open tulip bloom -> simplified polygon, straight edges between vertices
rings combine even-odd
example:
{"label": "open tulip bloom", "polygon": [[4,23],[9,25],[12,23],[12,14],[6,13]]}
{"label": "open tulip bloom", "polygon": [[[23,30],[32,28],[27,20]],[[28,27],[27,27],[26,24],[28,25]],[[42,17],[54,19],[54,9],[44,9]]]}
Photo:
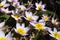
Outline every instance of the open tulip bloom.
{"label": "open tulip bloom", "polygon": [[17,33],[23,36],[27,35],[27,33],[29,30],[29,28],[27,26],[26,28],[24,24],[20,25],[19,23],[16,23],[16,29],[14,29],[16,33]]}
{"label": "open tulip bloom", "polygon": [[32,12],[28,12],[26,11],[25,13],[26,17],[24,17],[26,20],[31,21],[36,21],[38,18],[38,16],[32,14]]}
{"label": "open tulip bloom", "polygon": [[41,0],[40,3],[35,3],[36,7],[36,11],[37,10],[47,11],[43,8],[45,8],[45,4],[44,3],[43,5]]}
{"label": "open tulip bloom", "polygon": [[60,40],[60,31],[57,31],[56,27],[55,29],[54,27],[54,31],[50,30],[47,30],[52,34],[49,34],[50,36],[56,38],[58,40]]}
{"label": "open tulip bloom", "polygon": [[47,28],[49,28],[45,26],[45,22],[30,22],[31,25],[34,26],[35,29],[39,30],[43,30]]}
{"label": "open tulip bloom", "polygon": [[58,20],[53,18],[52,18],[51,22],[53,23],[51,24],[57,25],[60,23],[56,21]]}
{"label": "open tulip bloom", "polygon": [[0,30],[0,40],[12,40],[11,33],[10,31],[5,37],[5,33],[4,32]]}
{"label": "open tulip bloom", "polygon": [[19,15],[17,12],[12,11],[12,13],[11,17],[15,19],[16,20],[21,19],[20,13]]}
{"label": "open tulip bloom", "polygon": [[[57,19],[56,17],[58,17],[59,18],[58,15],[56,15],[55,11],[54,11],[55,8],[53,8],[54,5],[52,5],[52,4],[55,4],[53,2],[51,4],[50,3],[47,3],[50,2],[50,0],[49,1],[44,0],[44,3],[47,2],[46,4],[41,3],[43,2],[43,0],[41,0],[39,1],[39,0],[0,0],[0,40],[53,40],[54,39],[60,40],[60,31],[59,30],[60,30],[60,22],[59,22],[59,19]],[[51,5],[52,5],[52,8],[51,8]],[[7,34],[7,32],[10,32]],[[46,6],[47,4],[48,6]],[[45,8],[45,6],[47,7]],[[51,9],[49,9],[50,7]],[[48,37],[46,35],[48,35]],[[52,9],[54,9],[52,10]],[[55,27],[57,27],[55,28]],[[12,38],[12,37],[14,37]],[[42,37],[40,38],[40,37]],[[57,4],[58,4],[58,3]],[[50,5],[49,4],[50,4]],[[47,10],[46,9],[47,9]],[[55,19],[56,18],[56,19]],[[3,20],[4,20],[4,21]],[[3,22],[2,21],[3,21]],[[54,29],[53,29],[54,28]],[[57,29],[56,29],[57,28]],[[53,30],[52,29],[53,29]],[[47,38],[46,38],[47,37]],[[47,39],[48,38],[48,39]]]}
{"label": "open tulip bloom", "polygon": [[42,20],[47,21],[49,21],[50,16],[49,18],[48,15],[43,14],[42,16]]}

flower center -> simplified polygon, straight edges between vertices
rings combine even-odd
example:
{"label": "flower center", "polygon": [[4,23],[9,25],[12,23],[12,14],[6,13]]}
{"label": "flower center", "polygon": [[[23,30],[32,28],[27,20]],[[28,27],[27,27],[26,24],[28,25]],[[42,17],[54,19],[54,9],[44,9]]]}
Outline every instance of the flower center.
{"label": "flower center", "polygon": [[29,16],[28,15],[27,20],[32,20],[32,18],[33,17]]}
{"label": "flower center", "polygon": [[17,28],[17,32],[22,35],[24,35],[26,33],[25,30],[21,28]]}
{"label": "flower center", "polygon": [[0,3],[0,7],[2,7],[4,5]]}
{"label": "flower center", "polygon": [[4,37],[0,37],[0,40],[6,40],[6,38]]}
{"label": "flower center", "polygon": [[60,38],[60,34],[56,32],[53,33],[53,34],[55,38]]}
{"label": "flower center", "polygon": [[46,21],[50,20],[49,19],[46,15],[43,19]]}
{"label": "flower center", "polygon": [[40,10],[40,5],[38,5],[37,8],[37,10]]}
{"label": "flower center", "polygon": [[19,15],[18,14],[14,14],[14,18],[17,19],[19,18]]}
{"label": "flower center", "polygon": [[44,25],[40,23],[36,24],[35,23],[35,28],[39,30],[44,30]]}

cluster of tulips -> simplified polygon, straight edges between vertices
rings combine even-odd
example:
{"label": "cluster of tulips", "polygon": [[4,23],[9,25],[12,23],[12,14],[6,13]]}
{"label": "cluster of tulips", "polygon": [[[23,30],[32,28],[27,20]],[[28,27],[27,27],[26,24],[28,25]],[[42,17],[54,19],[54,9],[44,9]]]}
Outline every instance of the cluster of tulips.
{"label": "cluster of tulips", "polygon": [[[57,31],[57,28],[53,27],[53,31],[50,24],[50,26],[45,25],[47,24],[47,22],[51,23],[52,25],[58,26],[60,22],[58,22],[57,18],[56,18],[49,16],[48,14],[45,14],[43,13],[41,14],[41,16],[37,15],[38,13],[40,14],[39,11],[46,12],[47,10],[45,9],[45,6],[47,5],[42,3],[42,1],[40,1],[39,3],[37,2],[34,4],[32,2],[28,1],[27,4],[25,4],[22,1],[20,5],[20,1],[17,0],[2,0],[0,4],[0,11],[1,13],[0,14],[3,13],[3,15],[7,15],[10,16],[11,18],[14,18],[11,20],[12,22],[14,21],[12,21],[13,19],[16,20],[16,26],[12,28],[11,28],[11,30],[8,32],[8,34],[5,36],[5,34],[7,30],[6,30],[6,27],[5,26],[7,26],[5,25],[6,22],[5,20],[3,22],[0,22],[0,40],[18,40],[17,38],[14,39],[14,36],[12,34],[15,34],[13,32],[11,32],[12,30],[13,29],[14,32],[19,35],[19,37],[22,37],[22,38],[20,38],[19,40],[21,39],[22,40],[23,38],[25,38],[25,40],[28,40],[25,38],[25,36],[30,35],[29,33],[31,30],[39,31],[37,33],[39,32],[40,33],[41,30],[43,32],[43,31],[50,32],[48,33],[52,37],[58,40],[60,40],[60,31]],[[33,37],[32,38],[30,37],[30,39],[29,40],[32,40],[32,38],[35,38],[35,35],[33,35]],[[12,10],[9,10],[9,8],[10,6],[13,6],[11,7],[12,8]],[[31,33],[35,34],[33,31]],[[7,28],[9,28],[9,26]],[[15,9],[13,10],[13,9]],[[6,16],[6,17],[8,17]],[[13,8],[12,8],[13,7]],[[49,25],[49,24],[48,24]],[[9,29],[8,29],[9,30]],[[6,30],[6,31],[5,31]],[[37,35],[37,34],[36,34]],[[34,39],[33,40],[34,40]]]}

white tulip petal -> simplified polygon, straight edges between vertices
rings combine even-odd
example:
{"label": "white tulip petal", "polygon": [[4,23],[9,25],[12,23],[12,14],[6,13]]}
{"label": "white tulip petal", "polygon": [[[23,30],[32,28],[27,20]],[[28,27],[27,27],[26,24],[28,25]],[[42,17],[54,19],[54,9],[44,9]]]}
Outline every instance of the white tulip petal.
{"label": "white tulip petal", "polygon": [[17,34],[17,31],[14,27],[14,29]]}
{"label": "white tulip petal", "polygon": [[44,11],[46,11],[48,10],[42,9],[40,10]]}
{"label": "white tulip petal", "polygon": [[32,20],[33,19],[36,21],[38,18],[38,16],[32,16]]}
{"label": "white tulip petal", "polygon": [[22,25],[23,29],[25,26],[25,24],[23,22]]}
{"label": "white tulip petal", "polygon": [[52,18],[52,21],[54,21],[54,18]]}
{"label": "white tulip petal", "polygon": [[18,2],[18,0],[11,0],[14,2]]}
{"label": "white tulip petal", "polygon": [[42,1],[40,1],[39,5],[42,5]]}
{"label": "white tulip petal", "polygon": [[7,8],[7,10],[6,8],[4,12],[9,13],[13,12],[8,10],[10,9]]}
{"label": "white tulip petal", "polygon": [[12,0],[7,0],[8,2],[12,2]]}
{"label": "white tulip petal", "polygon": [[47,4],[43,4],[42,6],[41,4],[41,8],[44,9],[46,5]]}
{"label": "white tulip petal", "polygon": [[36,7],[38,4],[39,3],[35,3]]}
{"label": "white tulip petal", "polygon": [[12,14],[15,14],[13,10],[12,9]]}
{"label": "white tulip petal", "polygon": [[8,11],[10,9],[7,8],[4,10]]}
{"label": "white tulip petal", "polygon": [[10,4],[5,4],[4,7],[6,7],[10,6]]}
{"label": "white tulip petal", "polygon": [[57,30],[58,29],[54,28],[54,32],[57,32]]}
{"label": "white tulip petal", "polygon": [[32,12],[28,12],[30,13],[30,16],[32,16]]}
{"label": "white tulip petal", "polygon": [[59,40],[60,40],[60,39],[56,39]]}
{"label": "white tulip petal", "polygon": [[34,23],[30,22],[31,25],[34,26]]}
{"label": "white tulip petal", "polygon": [[14,15],[11,15],[11,17],[14,17]]}
{"label": "white tulip petal", "polygon": [[2,28],[5,24],[5,22],[1,22],[0,24],[0,28]]}
{"label": "white tulip petal", "polygon": [[26,17],[30,14],[26,11],[25,13]]}
{"label": "white tulip petal", "polygon": [[45,21],[43,24],[41,21],[41,24],[45,26]]}
{"label": "white tulip petal", "polygon": [[45,27],[45,31],[46,29],[47,31],[52,29],[48,27]]}
{"label": "white tulip petal", "polygon": [[22,11],[26,9],[27,8],[23,5],[20,5],[20,7]]}
{"label": "white tulip petal", "polygon": [[1,12],[4,12],[6,10],[3,8],[1,8]]}
{"label": "white tulip petal", "polygon": [[25,14],[27,16],[25,17],[32,16],[32,12],[28,12],[26,10]]}
{"label": "white tulip petal", "polygon": [[54,36],[52,34],[48,34],[52,37]]}
{"label": "white tulip petal", "polygon": [[38,10],[38,8],[35,9]]}
{"label": "white tulip petal", "polygon": [[31,29],[28,27],[25,28],[26,32],[27,32]]}
{"label": "white tulip petal", "polygon": [[12,40],[11,33],[10,31],[6,36],[6,39],[8,40]]}
{"label": "white tulip petal", "polygon": [[18,9],[16,9],[16,13],[18,13]]}
{"label": "white tulip petal", "polygon": [[16,28],[20,27],[21,25],[18,23],[16,23]]}
{"label": "white tulip petal", "polygon": [[15,7],[16,3],[15,2],[11,5]]}
{"label": "white tulip petal", "polygon": [[43,23],[46,22],[42,19],[38,21],[41,23]]}
{"label": "white tulip petal", "polygon": [[60,34],[60,31],[56,32]]}
{"label": "white tulip petal", "polygon": [[0,37],[5,37],[5,36],[4,32],[0,30]]}
{"label": "white tulip petal", "polygon": [[5,0],[1,2],[1,4],[5,5],[6,1],[7,0]]}
{"label": "white tulip petal", "polygon": [[53,34],[53,31],[51,30],[47,30],[52,34]]}

